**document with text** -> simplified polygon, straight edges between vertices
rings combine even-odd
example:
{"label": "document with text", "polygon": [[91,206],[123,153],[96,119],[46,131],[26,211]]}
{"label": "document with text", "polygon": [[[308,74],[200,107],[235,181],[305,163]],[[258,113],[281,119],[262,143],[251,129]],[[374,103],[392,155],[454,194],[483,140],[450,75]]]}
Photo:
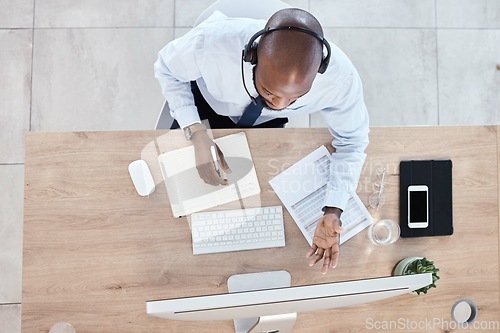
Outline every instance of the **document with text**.
{"label": "document with text", "polygon": [[[315,229],[317,224],[323,215],[323,210],[327,188],[330,176],[331,155],[325,146],[321,146],[299,161],[270,180],[269,183],[284,205],[292,217],[310,245],[312,245]],[[356,193],[353,192],[344,211],[341,216],[342,225],[344,229],[340,236],[340,244],[348,240],[371,224],[373,219],[368,211]]]}

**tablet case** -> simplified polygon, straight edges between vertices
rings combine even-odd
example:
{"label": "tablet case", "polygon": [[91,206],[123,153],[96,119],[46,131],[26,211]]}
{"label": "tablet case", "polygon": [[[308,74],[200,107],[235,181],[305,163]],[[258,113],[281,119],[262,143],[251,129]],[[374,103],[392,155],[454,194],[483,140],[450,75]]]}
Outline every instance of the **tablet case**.
{"label": "tablet case", "polygon": [[[400,217],[401,237],[439,236],[453,234],[452,184],[452,160],[410,160],[410,161],[400,161]],[[427,185],[428,189],[429,203],[429,226],[426,228],[408,228],[408,195],[407,190],[409,185]]]}

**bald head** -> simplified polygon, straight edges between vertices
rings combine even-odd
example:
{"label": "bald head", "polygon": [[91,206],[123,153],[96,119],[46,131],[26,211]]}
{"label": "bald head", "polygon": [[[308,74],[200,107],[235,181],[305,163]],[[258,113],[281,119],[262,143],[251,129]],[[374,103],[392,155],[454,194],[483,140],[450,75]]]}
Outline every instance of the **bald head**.
{"label": "bald head", "polygon": [[[281,109],[286,107],[302,95],[309,91],[320,66],[323,56],[323,44],[315,37],[303,32],[290,30],[279,30],[267,33],[261,37],[258,45],[257,54],[258,62],[255,69],[255,83],[260,95],[266,99],[268,106],[274,109]],[[287,8],[277,12],[268,20],[266,27],[290,26],[307,29],[323,37],[323,32],[320,24],[314,16],[303,10],[295,8]]]}

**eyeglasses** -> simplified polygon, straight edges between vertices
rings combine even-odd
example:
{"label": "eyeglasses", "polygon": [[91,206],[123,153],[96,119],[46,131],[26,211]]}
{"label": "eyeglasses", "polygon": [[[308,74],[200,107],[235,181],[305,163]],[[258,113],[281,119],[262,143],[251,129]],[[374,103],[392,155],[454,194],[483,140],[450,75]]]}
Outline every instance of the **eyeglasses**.
{"label": "eyeglasses", "polygon": [[369,204],[371,208],[378,210],[382,207],[385,202],[385,197],[383,192],[384,188],[384,185],[385,177],[387,173],[385,168],[377,170],[376,175],[376,179],[378,179],[374,182],[375,190],[370,196],[369,199]]}

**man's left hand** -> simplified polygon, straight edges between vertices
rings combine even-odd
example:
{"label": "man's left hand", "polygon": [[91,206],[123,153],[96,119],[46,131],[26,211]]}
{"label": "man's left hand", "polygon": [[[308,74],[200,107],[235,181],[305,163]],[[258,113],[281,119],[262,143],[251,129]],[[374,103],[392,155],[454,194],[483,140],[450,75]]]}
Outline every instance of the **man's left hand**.
{"label": "man's left hand", "polygon": [[339,208],[327,207],[323,216],[316,226],[312,245],[310,250],[307,254],[306,257],[314,256],[309,263],[309,266],[313,266],[324,257],[322,269],[322,274],[326,274],[329,268],[334,268],[337,266],[339,255],[339,234],[344,230],[341,226],[340,216],[342,211]]}

